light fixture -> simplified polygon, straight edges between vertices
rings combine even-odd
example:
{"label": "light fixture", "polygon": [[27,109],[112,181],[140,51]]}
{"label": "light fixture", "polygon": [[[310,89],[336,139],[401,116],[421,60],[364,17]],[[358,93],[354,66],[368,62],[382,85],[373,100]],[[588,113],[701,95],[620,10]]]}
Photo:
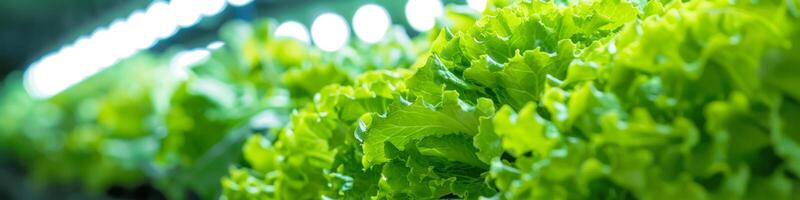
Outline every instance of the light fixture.
{"label": "light fixture", "polygon": [[[80,37],[74,43],[66,45],[56,52],[49,53],[29,66],[25,73],[24,87],[33,96],[39,98],[45,98],[55,95],[90,76],[142,50],[152,47],[160,40],[170,37],[176,33],[180,27],[194,26],[203,16],[215,15],[224,10],[226,5],[226,0],[203,0],[199,2],[195,0],[172,0],[168,3],[160,0],[152,3],[145,9],[134,11],[128,18],[115,20],[107,27],[100,27],[89,36]],[[234,5],[247,4],[253,0],[231,0],[227,2]],[[213,43],[209,45],[209,49],[218,48],[222,45]]]}
{"label": "light fixture", "polygon": [[324,13],[317,17],[312,24],[311,29],[311,35],[313,40],[317,47],[318,47],[324,51],[335,51],[345,46],[349,39],[349,31],[348,24],[342,16],[332,13]]}
{"label": "light fixture", "polygon": [[176,21],[171,12],[169,4],[162,1],[156,1],[149,6],[145,12],[149,22],[150,28],[153,32],[159,39],[163,39],[175,34],[179,27]]}
{"label": "light fixture", "polygon": [[217,14],[223,11],[226,5],[226,1],[224,0],[198,0],[200,1],[195,4],[196,6],[200,6],[203,8],[200,8],[200,13],[205,16],[212,16]]}
{"label": "light fixture", "polygon": [[192,26],[197,23],[202,16],[201,6],[198,6],[197,2],[192,2],[192,0],[172,0],[170,3],[171,9],[174,13],[178,24],[182,27],[188,27]]}
{"label": "light fixture", "polygon": [[[94,49],[99,57],[109,57],[114,58],[114,62],[120,59],[129,57],[137,52],[135,41],[132,37],[140,37],[131,31],[131,27],[126,20],[117,19],[109,27],[104,37],[99,38],[101,45],[105,49]],[[66,64],[71,65],[76,63],[56,63],[59,64]]]}
{"label": "light fixture", "polygon": [[288,21],[284,22],[277,27],[274,33],[276,37],[287,37],[296,39],[305,43],[310,43],[309,35],[308,31],[304,25],[298,22],[294,21]]}
{"label": "light fixture", "polygon": [[355,12],[352,23],[355,34],[363,41],[369,43],[374,43],[379,41],[383,38],[391,23],[388,12],[382,7],[374,4],[368,4],[361,7]]}
{"label": "light fixture", "polygon": [[431,29],[435,26],[436,18],[442,16],[444,12],[443,6],[440,0],[409,0],[405,7],[405,13],[408,21],[412,28],[420,32],[427,31]]}
{"label": "light fixture", "polygon": [[137,51],[150,48],[156,43],[158,39],[155,28],[152,24],[152,20],[143,12],[137,11],[129,17],[127,21],[128,29],[125,35],[131,42],[132,49],[136,49],[134,50]]}

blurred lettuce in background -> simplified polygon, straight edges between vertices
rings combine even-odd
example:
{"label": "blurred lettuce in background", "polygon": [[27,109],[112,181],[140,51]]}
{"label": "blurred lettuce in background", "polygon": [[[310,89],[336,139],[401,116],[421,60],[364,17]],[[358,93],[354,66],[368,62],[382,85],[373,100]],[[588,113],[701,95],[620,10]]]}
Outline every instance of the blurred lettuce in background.
{"label": "blurred lettuce in background", "polygon": [[[241,146],[247,136],[270,127],[257,123],[265,115],[278,117],[268,124],[284,124],[292,109],[313,99],[313,95],[324,86],[335,83],[348,84],[354,81],[354,76],[367,70],[393,68],[413,63],[419,51],[401,28],[394,27],[381,44],[356,44],[337,53],[325,53],[293,39],[272,36],[275,21],[265,20],[251,24],[235,21],[224,26],[219,33],[224,44],[221,48],[209,51],[208,56],[184,68],[177,68],[170,65],[173,53],[158,55],[143,53],[114,66],[49,99],[36,99],[25,93],[20,75],[12,75],[3,85],[0,115],[4,118],[0,134],[4,155],[17,160],[38,184],[63,184],[82,183],[87,191],[103,192],[112,186],[133,187],[148,181],[170,198],[183,198],[191,192],[205,198],[211,198],[219,194],[219,178],[226,174],[229,166],[239,163]],[[376,56],[366,58],[363,53]]]}

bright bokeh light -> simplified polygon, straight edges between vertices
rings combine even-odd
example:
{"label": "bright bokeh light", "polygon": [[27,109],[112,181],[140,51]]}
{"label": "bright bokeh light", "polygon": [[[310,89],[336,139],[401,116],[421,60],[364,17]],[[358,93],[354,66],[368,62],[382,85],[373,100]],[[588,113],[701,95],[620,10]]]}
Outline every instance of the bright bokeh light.
{"label": "bright bokeh light", "polygon": [[200,13],[205,16],[212,16],[217,14],[223,11],[226,5],[226,1],[224,0],[195,0],[198,1],[195,5],[196,6],[200,6]]}
{"label": "bright bokeh light", "polygon": [[105,28],[101,28],[93,33],[90,39],[90,49],[99,54],[93,57],[97,64],[102,66],[106,66],[114,64],[119,58],[116,56],[109,54],[113,54],[113,50],[108,50],[115,48],[113,39],[109,30]]}
{"label": "bright bokeh light", "polygon": [[224,43],[220,41],[216,41],[209,43],[206,48],[210,50],[215,50],[220,48],[225,45],[224,44]]}
{"label": "bright bokeh light", "polygon": [[187,27],[192,26],[197,23],[202,16],[202,6],[198,6],[197,2],[193,2],[192,0],[172,0],[170,3],[170,8],[174,14],[173,17],[175,17],[177,24],[182,27]]}
{"label": "bright bokeh light", "polygon": [[430,30],[435,26],[436,18],[442,16],[444,12],[443,6],[440,0],[409,0],[405,7],[405,13],[408,21],[412,28],[416,30],[421,32]]}
{"label": "bright bokeh light", "polygon": [[81,69],[77,61],[82,57],[75,57],[79,52],[75,50],[75,46],[66,46],[56,53],[46,56],[38,62],[33,64],[29,70],[25,72],[25,85],[26,89],[31,95],[39,97],[42,96],[52,96],[81,81],[88,74],[95,73],[85,69]]}
{"label": "bright bokeh light", "polygon": [[[168,3],[160,0],[152,3],[146,9],[134,11],[131,15],[126,18],[114,20],[109,26],[97,28],[91,35],[81,37],[73,43],[66,45],[59,50],[48,54],[30,65],[26,71],[24,83],[27,91],[34,97],[45,98],[52,96],[123,59],[127,58],[142,50],[150,48],[161,39],[169,38],[177,32],[180,27],[194,26],[203,16],[216,15],[224,10],[226,6],[226,0],[172,0]],[[208,56],[208,50],[198,50],[190,53],[188,57],[199,57]],[[251,2],[253,0],[230,0],[231,5],[243,5]],[[214,49],[223,46],[221,42],[209,44],[208,49]],[[190,58],[181,58],[176,64],[187,63]]]}
{"label": "bright bokeh light", "polygon": [[74,45],[72,45],[73,49],[73,56],[78,62],[83,69],[91,71],[98,71],[101,66],[97,64],[96,60],[86,56],[91,54],[91,40],[87,37],[82,37],[76,41]]}
{"label": "bright bokeh light", "polygon": [[312,24],[311,29],[311,35],[316,46],[325,51],[335,51],[345,46],[349,38],[349,31],[348,24],[342,16],[331,13],[324,13],[316,18]]}
{"label": "bright bokeh light", "polygon": [[153,32],[156,37],[160,39],[166,38],[176,33],[179,27],[171,12],[169,4],[162,1],[156,1],[148,7],[146,11],[146,15],[148,18],[149,23],[149,27]]}
{"label": "bright bokeh light", "polygon": [[108,43],[114,45],[114,47],[111,47],[105,50],[109,55],[117,58],[125,58],[133,54],[137,51],[135,41],[130,39],[130,36],[135,33],[131,31],[129,24],[125,21],[121,20],[117,20],[108,28],[109,32],[108,34],[109,38],[106,38]]}
{"label": "bright bokeh light", "polygon": [[287,37],[296,39],[305,43],[310,43],[309,34],[307,28],[302,24],[298,22],[294,21],[288,21],[281,24],[276,28],[275,33],[275,37]]}
{"label": "bright bokeh light", "polygon": [[251,3],[254,0],[228,0],[228,3],[233,6],[237,6],[237,7],[246,5]]}
{"label": "bright bokeh light", "polygon": [[369,43],[374,43],[379,41],[383,38],[391,23],[389,14],[383,7],[373,4],[369,4],[361,7],[355,12],[352,23],[355,34],[363,41]]}
{"label": "bright bokeh light", "polygon": [[467,5],[471,8],[479,12],[481,12],[485,10],[487,4],[487,0],[467,0]]}
{"label": "bright bokeh light", "polygon": [[49,54],[30,66],[30,69],[27,70],[24,75],[24,84],[27,92],[33,96],[52,96],[67,87],[65,83],[61,83],[58,76],[52,76],[59,72],[52,68],[48,63],[52,63],[53,55]]}
{"label": "bright bokeh light", "polygon": [[128,18],[128,30],[125,35],[131,42],[136,51],[147,49],[153,46],[157,42],[158,38],[151,19],[143,12],[137,11]]}

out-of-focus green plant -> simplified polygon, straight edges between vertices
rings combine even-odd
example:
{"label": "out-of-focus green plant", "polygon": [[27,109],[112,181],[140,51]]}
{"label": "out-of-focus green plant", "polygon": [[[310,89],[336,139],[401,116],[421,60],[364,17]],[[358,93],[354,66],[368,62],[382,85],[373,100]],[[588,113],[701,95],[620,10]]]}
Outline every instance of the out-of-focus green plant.
{"label": "out-of-focus green plant", "polygon": [[[395,28],[380,45],[354,44],[336,53],[323,52],[293,39],[273,36],[274,22],[268,19],[251,24],[236,21],[226,24],[220,31],[223,47],[209,51],[209,56],[185,69],[170,67],[171,56],[138,55],[104,71],[50,99],[35,99],[25,93],[19,75],[12,75],[3,86],[0,116],[4,119],[0,138],[5,152],[29,169],[32,177],[44,184],[60,184],[83,183],[87,190],[98,192],[113,186],[132,187],[149,181],[170,198],[182,199],[189,190],[204,198],[215,198],[221,189],[219,179],[228,172],[229,166],[239,163],[242,144],[248,135],[268,127],[255,124],[259,113],[278,117],[272,124],[285,123],[290,112],[297,106],[312,101],[314,94],[324,86],[335,83],[350,84],[356,75],[368,70],[393,68],[410,65],[424,48],[417,48],[401,29]],[[362,56],[367,54],[376,56],[368,58]]]}
{"label": "out-of-focus green plant", "polygon": [[156,113],[151,98],[158,85],[162,71],[153,67],[158,63],[152,56],[144,54],[128,60],[109,70],[103,72],[70,89],[66,92],[47,100],[40,100],[30,97],[24,90],[20,76],[13,74],[4,86],[1,114],[5,123],[2,127],[2,141],[16,159],[29,170],[31,177],[41,182],[68,184],[77,181],[84,183],[86,188],[93,191],[102,190],[112,184],[131,186],[145,179],[145,172],[140,169],[157,150],[157,139],[151,135],[155,128]]}

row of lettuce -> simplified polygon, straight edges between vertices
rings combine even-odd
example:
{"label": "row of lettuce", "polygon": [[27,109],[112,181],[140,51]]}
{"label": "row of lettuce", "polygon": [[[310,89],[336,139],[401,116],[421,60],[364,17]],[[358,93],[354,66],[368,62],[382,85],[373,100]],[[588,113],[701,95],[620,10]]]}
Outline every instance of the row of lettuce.
{"label": "row of lettuce", "polygon": [[411,69],[377,70],[361,74],[353,84],[334,84],[323,88],[311,103],[294,110],[286,127],[248,138],[243,154],[250,166],[234,169],[223,181],[225,199],[437,199],[441,198],[542,199],[800,199],[800,56],[800,18],[796,1],[640,1],[608,0],[586,1],[533,1],[520,1],[498,9],[494,3],[478,21],[452,24],[432,34],[430,48]]}
{"label": "row of lettuce", "polygon": [[175,76],[159,56],[143,55],[104,72],[49,100],[34,100],[25,93],[18,78],[7,79],[0,99],[0,141],[5,151],[29,169],[32,177],[43,183],[83,183],[88,190],[101,191],[112,185],[133,185],[151,181],[170,198],[184,198],[188,189],[203,198],[246,199],[432,199],[444,198],[537,199],[633,198],[646,199],[800,199],[800,55],[800,2],[792,0],[740,1],[629,1],[623,0],[535,1],[492,1],[482,14],[451,7],[439,24],[442,28],[410,40],[401,29],[394,27],[380,44],[354,44],[334,53],[325,53],[292,40],[271,37],[270,21],[250,25],[234,21],[220,30],[225,46],[211,52],[210,58],[192,67],[188,77]]}
{"label": "row of lettuce", "polygon": [[101,194],[113,187],[134,189],[144,184],[151,184],[171,199],[184,199],[190,195],[208,199],[217,198],[221,192],[220,179],[227,174],[230,166],[244,165],[241,155],[242,144],[249,136],[286,123],[293,108],[311,102],[316,91],[329,84],[353,84],[355,76],[369,70],[410,66],[427,44],[425,37],[412,41],[401,27],[393,27],[379,44],[353,44],[335,53],[326,53],[289,38],[276,38],[271,34],[277,24],[270,19],[249,23],[238,21],[231,22],[222,27],[219,33],[223,46],[210,51],[208,57],[187,67],[175,66],[176,49],[159,54],[142,53],[120,63],[49,99],[36,99],[25,92],[21,73],[12,74],[3,82],[0,101],[0,156],[8,158],[24,168],[27,175],[38,186],[78,185],[90,193]]}

